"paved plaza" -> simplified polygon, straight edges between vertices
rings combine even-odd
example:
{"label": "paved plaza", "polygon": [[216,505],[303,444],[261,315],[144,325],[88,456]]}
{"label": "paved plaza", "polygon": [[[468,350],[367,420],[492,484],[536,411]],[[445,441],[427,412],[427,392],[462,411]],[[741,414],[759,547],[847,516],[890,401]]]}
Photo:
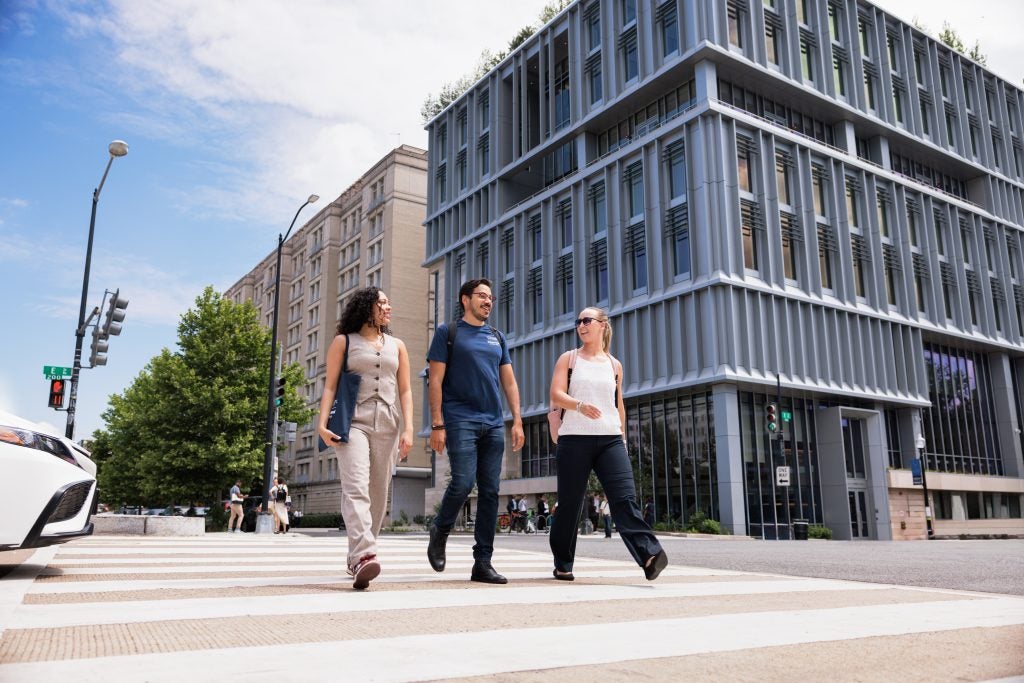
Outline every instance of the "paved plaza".
{"label": "paved plaza", "polygon": [[[581,537],[574,583],[552,581],[550,554],[537,547],[539,539],[499,538],[494,565],[511,580],[506,587],[468,582],[472,559],[468,538],[452,538],[446,573],[436,575],[425,562],[426,536],[386,536],[379,551],[384,571],[367,592],[354,592],[344,572],[344,537],[294,534],[283,536],[210,534],[193,538],[98,536],[36,551],[0,580],[0,682],[81,681],[406,681],[445,680],[513,681],[726,680],[989,680],[1024,675],[1024,599],[1019,596],[671,565],[656,582],[648,583],[633,562],[598,557],[620,541]],[[688,541],[674,540],[666,546],[679,558]]]}

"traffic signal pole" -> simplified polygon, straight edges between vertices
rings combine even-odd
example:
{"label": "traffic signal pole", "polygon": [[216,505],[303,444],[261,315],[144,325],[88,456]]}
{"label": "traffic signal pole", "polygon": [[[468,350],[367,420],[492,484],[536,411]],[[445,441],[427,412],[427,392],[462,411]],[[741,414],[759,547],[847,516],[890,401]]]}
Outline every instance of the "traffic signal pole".
{"label": "traffic signal pole", "polygon": [[89,229],[79,317],[76,332],[76,341],[72,374],[70,382],[70,393],[68,401],[66,428],[65,437],[73,440],[74,436],[78,381],[82,366],[81,359],[86,326],[85,322],[92,251],[93,245],[96,215],[99,195],[108,172],[115,156],[111,156],[99,185],[94,191],[92,202],[90,225]]}

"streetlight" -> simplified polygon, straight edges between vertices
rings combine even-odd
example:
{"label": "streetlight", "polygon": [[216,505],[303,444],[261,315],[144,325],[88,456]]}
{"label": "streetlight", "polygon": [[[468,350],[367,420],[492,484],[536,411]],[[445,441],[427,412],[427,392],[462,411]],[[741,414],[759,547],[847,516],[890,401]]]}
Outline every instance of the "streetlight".
{"label": "streetlight", "polygon": [[[262,519],[269,513],[269,495],[273,473],[273,463],[276,389],[275,385],[276,363],[279,298],[283,244],[287,239],[299,215],[303,208],[318,201],[319,195],[311,194],[305,202],[298,209],[288,229],[283,235],[279,234],[276,258],[274,297],[272,313],[272,325],[271,346],[265,438],[265,456],[264,461]],[[262,529],[258,523],[256,532],[271,532],[273,524],[267,525]]]}
{"label": "streetlight", "polygon": [[96,213],[99,196],[112,163],[115,157],[124,157],[128,152],[128,144],[121,140],[113,140],[108,147],[110,157],[104,173],[98,186],[93,192],[91,215],[81,298],[80,311],[76,333],[76,344],[74,358],[73,371],[70,384],[70,394],[67,411],[66,436],[69,440],[74,438],[76,404],[77,400],[77,388],[81,367],[81,357],[85,331],[87,299]]}

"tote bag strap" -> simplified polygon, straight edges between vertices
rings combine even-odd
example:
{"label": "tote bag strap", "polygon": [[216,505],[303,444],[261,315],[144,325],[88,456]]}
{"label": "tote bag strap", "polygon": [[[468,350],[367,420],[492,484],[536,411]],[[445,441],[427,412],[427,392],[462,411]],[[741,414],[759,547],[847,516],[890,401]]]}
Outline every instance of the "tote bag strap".
{"label": "tote bag strap", "polygon": [[[345,339],[345,349],[343,355],[343,361],[341,371],[342,374],[348,371],[347,360],[348,359],[349,345],[350,341],[348,332],[344,335]],[[339,376],[339,382],[340,380],[340,374]]]}
{"label": "tote bag strap", "polygon": [[[567,382],[566,391],[568,394],[571,384],[571,378],[579,350],[574,348],[571,352],[569,366],[567,372]],[[561,409],[561,416],[564,420],[565,409]]]}

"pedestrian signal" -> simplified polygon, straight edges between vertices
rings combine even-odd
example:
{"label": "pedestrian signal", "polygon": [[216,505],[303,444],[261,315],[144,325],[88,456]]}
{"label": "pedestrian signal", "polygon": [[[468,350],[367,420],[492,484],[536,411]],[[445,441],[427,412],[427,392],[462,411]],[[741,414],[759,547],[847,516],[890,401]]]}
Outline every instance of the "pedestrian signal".
{"label": "pedestrian signal", "polygon": [[61,379],[52,379],[50,389],[48,407],[59,409],[63,408],[65,388],[65,380]]}

